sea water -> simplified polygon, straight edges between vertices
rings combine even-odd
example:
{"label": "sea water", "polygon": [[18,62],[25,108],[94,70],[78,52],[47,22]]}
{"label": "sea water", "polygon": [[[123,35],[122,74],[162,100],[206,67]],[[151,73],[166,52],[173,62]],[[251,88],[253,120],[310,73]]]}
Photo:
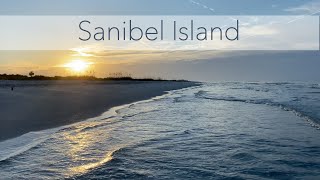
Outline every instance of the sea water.
{"label": "sea water", "polygon": [[16,138],[0,142],[0,179],[117,179],[278,179],[320,179],[320,83],[232,83],[228,83],[204,83],[203,85],[180,90],[172,91],[165,95],[148,100],[122,106],[114,108],[100,116],[67,126],[38,132],[32,132]]}

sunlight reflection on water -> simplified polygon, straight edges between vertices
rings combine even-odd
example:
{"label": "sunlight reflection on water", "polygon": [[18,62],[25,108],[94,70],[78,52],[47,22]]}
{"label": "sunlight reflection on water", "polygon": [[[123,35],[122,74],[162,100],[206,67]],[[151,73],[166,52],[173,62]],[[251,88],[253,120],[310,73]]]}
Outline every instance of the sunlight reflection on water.
{"label": "sunlight reflection on water", "polygon": [[[59,179],[69,178],[88,179],[93,177],[99,179],[220,179],[227,178],[250,179],[290,179],[295,178],[308,179],[315,179],[319,177],[320,160],[314,157],[320,156],[319,130],[312,126],[305,120],[306,116],[316,124],[318,113],[320,94],[320,87],[292,84],[253,84],[239,83],[237,84],[210,84],[178,91],[155,99],[124,106],[114,110],[111,116],[96,118],[65,127],[54,133],[44,141],[39,142],[27,150],[6,160],[0,161],[0,175],[6,179],[47,179],[53,177]],[[293,108],[300,113],[294,113]]]}

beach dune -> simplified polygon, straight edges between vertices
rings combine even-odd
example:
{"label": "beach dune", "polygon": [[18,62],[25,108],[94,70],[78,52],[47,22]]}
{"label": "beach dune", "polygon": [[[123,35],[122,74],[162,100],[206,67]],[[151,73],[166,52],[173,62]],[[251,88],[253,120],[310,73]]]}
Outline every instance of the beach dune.
{"label": "beach dune", "polygon": [[141,81],[109,81],[107,82],[99,81],[13,81],[0,81],[0,141],[11,138],[33,131],[37,131],[56,127],[69,124],[100,115],[112,107],[126,104],[164,94],[166,91],[189,87],[196,84],[192,82],[166,81],[151,81],[147,82]]}

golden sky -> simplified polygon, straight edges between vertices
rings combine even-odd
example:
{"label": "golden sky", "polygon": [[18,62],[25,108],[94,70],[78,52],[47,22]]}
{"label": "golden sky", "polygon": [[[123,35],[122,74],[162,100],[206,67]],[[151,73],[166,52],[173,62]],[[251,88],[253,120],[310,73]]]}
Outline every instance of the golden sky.
{"label": "golden sky", "polygon": [[36,75],[46,75],[53,76],[57,75],[61,76],[90,74],[99,77],[106,77],[113,73],[118,72],[129,74],[135,77],[150,78],[182,79],[202,81],[280,81],[297,80],[318,81],[320,76],[318,67],[320,66],[319,55],[320,51],[226,51],[124,51],[110,51],[90,52],[68,51],[0,51],[0,74],[21,74],[28,75],[29,71],[34,71]]}
{"label": "golden sky", "polygon": [[109,73],[120,72],[124,72],[139,76],[153,76],[153,73],[144,73],[140,70],[132,70],[134,66],[138,66],[142,64],[167,63],[171,63],[179,61],[197,60],[214,56],[218,56],[223,53],[208,51],[197,52],[191,51],[178,51],[174,52],[162,51],[114,51],[92,52],[85,52],[78,50],[77,51],[73,50],[74,51],[0,51],[0,73],[15,74],[28,74],[28,72],[33,71],[37,74],[53,76],[58,75],[66,76],[67,75],[94,75],[100,77],[106,77]]}

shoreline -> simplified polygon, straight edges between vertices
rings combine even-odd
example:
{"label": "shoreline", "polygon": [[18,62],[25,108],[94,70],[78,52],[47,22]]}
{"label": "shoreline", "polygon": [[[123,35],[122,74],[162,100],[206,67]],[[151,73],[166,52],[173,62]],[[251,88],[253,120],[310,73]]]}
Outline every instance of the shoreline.
{"label": "shoreline", "polygon": [[144,82],[120,82],[116,81],[103,83],[81,82],[70,83],[63,81],[52,83],[42,81],[38,84],[37,81],[21,82],[14,81],[19,84],[14,91],[10,91],[7,86],[0,83],[0,98],[4,100],[0,102],[1,107],[0,112],[2,116],[0,120],[1,125],[0,130],[0,142],[18,137],[29,132],[40,131],[60,127],[87,120],[99,116],[115,107],[121,106],[137,102],[154,98],[154,97],[164,95],[168,91],[181,89],[199,85],[199,82],[186,82],[166,81],[152,82],[148,81]]}
{"label": "shoreline", "polygon": [[42,130],[36,131],[31,131],[27,133],[11,138],[0,141],[0,145],[4,147],[4,151],[0,151],[0,163],[27,151],[32,148],[45,141],[53,134],[60,131],[60,130],[67,129],[73,126],[77,126],[77,124],[93,121],[98,121],[105,120],[109,119],[113,117],[117,114],[117,111],[135,104],[144,103],[155,100],[159,98],[163,98],[168,95],[174,91],[178,91],[195,86],[191,86],[189,87],[179,89],[166,91],[161,95],[152,97],[148,99],[145,99],[134,102],[112,107],[108,109],[102,113],[94,117],[78,121],[73,123],[60,126]]}

